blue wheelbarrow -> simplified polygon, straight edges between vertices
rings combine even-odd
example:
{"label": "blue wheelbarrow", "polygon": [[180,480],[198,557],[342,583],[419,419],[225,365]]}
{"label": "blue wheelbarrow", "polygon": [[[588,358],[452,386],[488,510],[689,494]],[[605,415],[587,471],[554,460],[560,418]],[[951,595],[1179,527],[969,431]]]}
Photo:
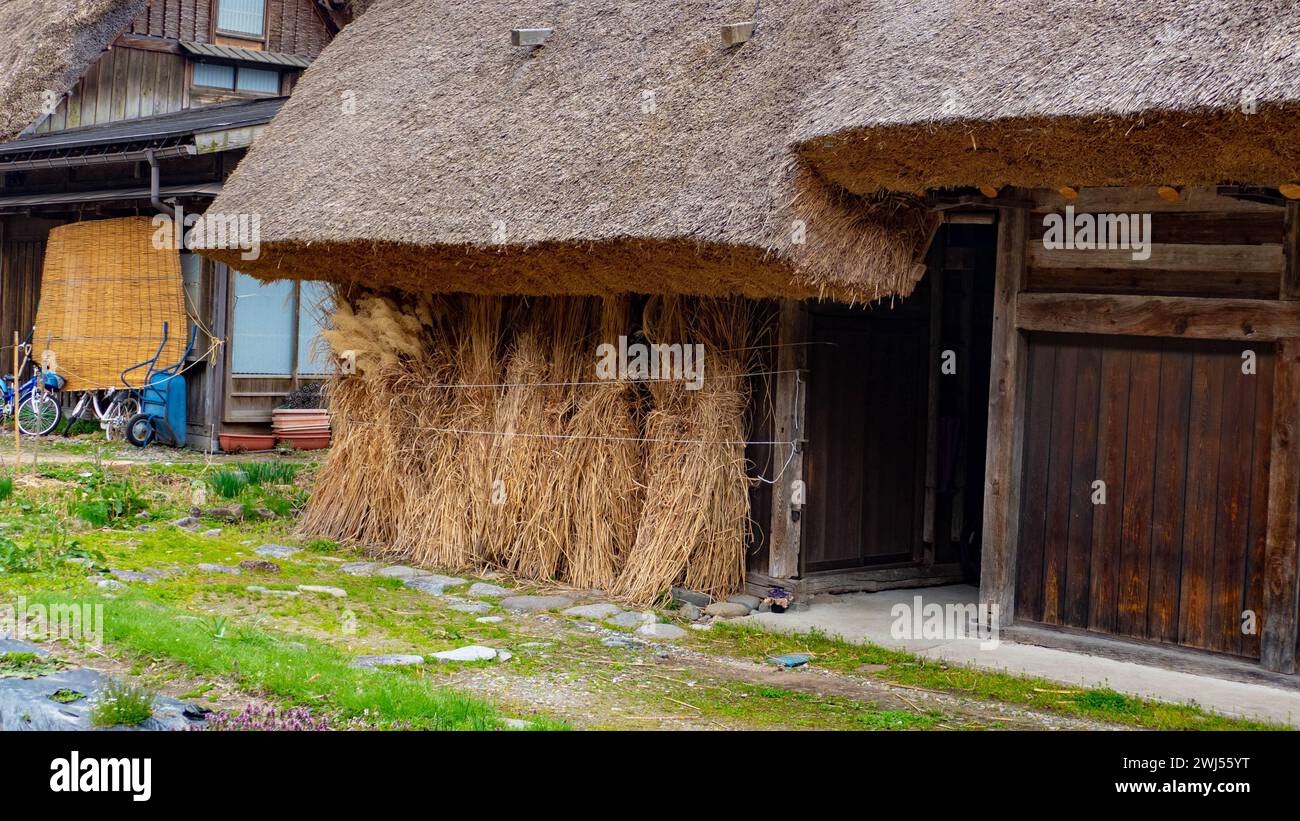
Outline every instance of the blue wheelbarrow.
{"label": "blue wheelbarrow", "polygon": [[[139,391],[141,411],[126,422],[125,437],[132,445],[142,448],[155,441],[175,447],[182,447],[186,444],[187,396],[184,374],[184,364],[194,348],[197,335],[197,327],[191,329],[187,345],[179,361],[167,367],[158,367],[158,362],[165,348],[169,334],[168,323],[164,322],[162,341],[154,357],[122,371],[121,378],[127,388]],[[137,387],[131,384],[126,375],[141,369],[146,369],[143,384]]]}

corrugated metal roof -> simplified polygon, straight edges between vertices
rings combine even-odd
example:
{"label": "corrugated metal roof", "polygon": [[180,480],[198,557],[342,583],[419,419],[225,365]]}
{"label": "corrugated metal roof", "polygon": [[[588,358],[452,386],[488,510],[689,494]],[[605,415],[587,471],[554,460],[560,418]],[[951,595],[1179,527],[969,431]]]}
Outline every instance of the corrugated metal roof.
{"label": "corrugated metal roof", "polygon": [[273,118],[287,98],[275,97],[248,101],[241,101],[189,109],[173,113],[95,125],[24,138],[0,145],[0,156],[37,151],[49,151],[136,142],[267,123]]}
{"label": "corrugated metal roof", "polygon": [[[92,191],[33,194],[0,198],[0,210],[45,205],[88,202],[139,200],[149,200],[151,195],[150,188],[106,189]],[[222,183],[199,183],[187,185],[166,186],[160,187],[160,197],[177,196],[197,196],[214,197],[222,191]]]}
{"label": "corrugated metal roof", "polygon": [[292,54],[264,51],[206,43],[192,42],[181,42],[182,49],[191,54],[197,56],[251,63],[262,63],[271,65],[306,69],[309,65],[311,60]]}

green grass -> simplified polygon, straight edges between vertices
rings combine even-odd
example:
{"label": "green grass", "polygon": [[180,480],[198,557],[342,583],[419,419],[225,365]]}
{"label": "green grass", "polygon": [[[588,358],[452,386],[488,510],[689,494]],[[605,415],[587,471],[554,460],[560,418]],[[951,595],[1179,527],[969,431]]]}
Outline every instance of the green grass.
{"label": "green grass", "polygon": [[136,726],[152,717],[156,696],[144,687],[112,680],[92,705],[90,716],[92,725],[97,727]]}
{"label": "green grass", "polygon": [[[815,666],[851,675],[866,675],[893,683],[950,693],[986,701],[998,701],[1045,712],[1118,725],[1167,730],[1246,730],[1285,729],[1277,725],[1219,716],[1192,705],[1171,704],[1132,697],[1109,689],[1068,686],[1052,681],[946,664],[874,645],[851,643],[816,632],[794,635],[780,634],[745,625],[718,623],[708,637],[696,637],[712,649],[762,662],[768,657],[793,652],[813,653]],[[861,672],[862,665],[883,665],[883,669]]]}
{"label": "green grass", "polygon": [[12,496],[14,486],[13,477],[6,475],[0,477],[0,502],[7,500]]}
{"label": "green grass", "polygon": [[225,469],[214,473],[206,479],[208,486],[219,496],[226,499],[236,499],[243,490],[249,483],[249,477],[244,471],[235,469]]}
{"label": "green grass", "polygon": [[252,462],[243,464],[241,467],[247,478],[248,483],[252,485],[273,484],[293,484],[297,471],[296,465],[284,462]]}
{"label": "green grass", "polygon": [[[184,663],[194,674],[228,677],[243,689],[275,698],[279,703],[329,709],[342,719],[360,718],[406,724],[415,729],[444,730],[490,730],[503,726],[497,711],[487,703],[424,680],[420,673],[362,670],[349,666],[350,658],[333,648],[308,639],[289,641],[256,628],[244,626],[224,630],[224,636],[218,638],[208,624],[185,618],[178,610],[141,598],[105,599],[105,642],[148,658],[165,657]],[[557,729],[560,725],[541,719],[538,728]]]}

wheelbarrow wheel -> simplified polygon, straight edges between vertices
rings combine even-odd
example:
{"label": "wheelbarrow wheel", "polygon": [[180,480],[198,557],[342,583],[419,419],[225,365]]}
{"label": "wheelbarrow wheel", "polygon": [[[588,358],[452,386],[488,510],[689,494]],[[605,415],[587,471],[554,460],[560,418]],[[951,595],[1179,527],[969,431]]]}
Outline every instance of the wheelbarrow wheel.
{"label": "wheelbarrow wheel", "polygon": [[131,445],[142,448],[147,446],[154,439],[155,431],[151,417],[143,413],[139,413],[129,419],[126,424],[125,431],[125,438]]}

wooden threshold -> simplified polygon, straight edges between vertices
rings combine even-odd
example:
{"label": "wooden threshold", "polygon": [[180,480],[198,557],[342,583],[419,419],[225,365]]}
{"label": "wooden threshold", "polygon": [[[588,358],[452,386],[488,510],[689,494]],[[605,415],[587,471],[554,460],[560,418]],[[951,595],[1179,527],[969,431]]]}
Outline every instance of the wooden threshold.
{"label": "wooden threshold", "polygon": [[1251,660],[1198,649],[1174,646],[1120,636],[1099,634],[1075,628],[1018,622],[1001,630],[1003,640],[1090,655],[1180,672],[1251,684],[1260,684],[1300,691],[1300,677],[1267,670]]}
{"label": "wooden threshold", "polygon": [[965,580],[959,563],[926,565],[914,563],[905,563],[891,566],[815,572],[797,578],[778,578],[752,571],[746,576],[746,592],[755,595],[765,596],[770,587],[779,586],[793,593],[797,599],[819,594],[858,592],[876,592],[884,590],[936,586],[961,583]]}

